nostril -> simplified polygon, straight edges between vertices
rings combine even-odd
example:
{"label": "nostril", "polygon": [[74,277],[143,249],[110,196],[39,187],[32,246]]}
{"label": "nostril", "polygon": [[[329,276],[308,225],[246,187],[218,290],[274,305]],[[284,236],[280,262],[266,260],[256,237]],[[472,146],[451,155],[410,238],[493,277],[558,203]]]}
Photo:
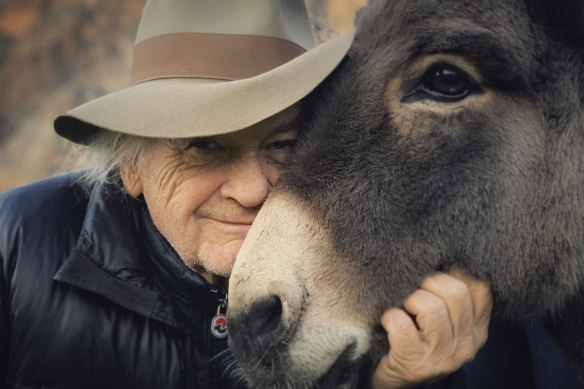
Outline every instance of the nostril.
{"label": "nostril", "polygon": [[273,280],[268,283],[266,289],[258,290],[240,281],[230,286],[230,302],[227,312],[227,319],[229,331],[229,348],[240,363],[249,363],[253,365],[273,360],[272,358],[280,354],[283,349],[287,348],[287,338],[296,331],[307,295],[306,288],[295,278],[291,277],[286,280]]}
{"label": "nostril", "polygon": [[282,317],[282,301],[276,296],[270,296],[270,297],[257,301],[253,304],[247,314],[248,320],[247,324],[250,335],[263,345],[267,346],[273,342],[283,332]]}

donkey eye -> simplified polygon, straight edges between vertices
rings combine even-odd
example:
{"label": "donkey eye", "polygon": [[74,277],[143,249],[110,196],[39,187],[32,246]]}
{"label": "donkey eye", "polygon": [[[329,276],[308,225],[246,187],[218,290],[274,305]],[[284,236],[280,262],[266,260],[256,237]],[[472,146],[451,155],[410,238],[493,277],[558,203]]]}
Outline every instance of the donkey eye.
{"label": "donkey eye", "polygon": [[438,63],[430,67],[422,77],[417,86],[404,97],[404,102],[417,101],[430,98],[430,99],[442,102],[457,102],[462,100],[471,94],[480,92],[480,88],[475,80],[463,70],[450,64]]}
{"label": "donkey eye", "polygon": [[437,64],[430,68],[430,70],[425,74],[422,89],[429,94],[440,99],[452,101],[457,101],[462,100],[478,88],[476,81],[465,72],[458,68],[451,65],[443,64]]}

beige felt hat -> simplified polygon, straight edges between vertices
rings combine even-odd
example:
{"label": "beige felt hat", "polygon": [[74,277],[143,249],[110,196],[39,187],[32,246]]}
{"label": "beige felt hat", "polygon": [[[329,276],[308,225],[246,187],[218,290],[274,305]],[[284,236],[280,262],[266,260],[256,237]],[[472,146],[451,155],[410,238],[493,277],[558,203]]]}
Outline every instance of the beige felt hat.
{"label": "beige felt hat", "polygon": [[131,75],[131,87],[98,98],[69,111],[55,120],[54,125],[58,134],[74,142],[86,144],[102,129],[141,136],[175,138],[216,135],[244,129],[269,117],[296,103],[308,94],[334,70],[348,50],[353,38],[352,32],[330,40],[315,47],[307,11],[303,0],[148,0],[138,29]]}

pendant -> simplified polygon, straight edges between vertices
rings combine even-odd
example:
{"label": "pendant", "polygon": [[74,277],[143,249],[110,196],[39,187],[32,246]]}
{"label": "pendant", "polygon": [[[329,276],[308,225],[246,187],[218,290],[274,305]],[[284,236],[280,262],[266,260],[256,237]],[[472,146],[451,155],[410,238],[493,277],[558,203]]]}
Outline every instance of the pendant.
{"label": "pendant", "polygon": [[226,307],[226,301],[223,301],[219,304],[216,315],[214,316],[212,320],[210,329],[213,336],[220,339],[228,336],[227,320],[226,315],[222,312]]}

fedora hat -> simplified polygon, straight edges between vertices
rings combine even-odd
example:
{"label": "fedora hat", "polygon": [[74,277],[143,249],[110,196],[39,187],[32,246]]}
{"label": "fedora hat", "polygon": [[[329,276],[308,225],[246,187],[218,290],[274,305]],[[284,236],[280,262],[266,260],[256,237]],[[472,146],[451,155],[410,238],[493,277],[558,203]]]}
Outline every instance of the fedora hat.
{"label": "fedora hat", "polygon": [[86,144],[101,131],[106,130],[147,137],[181,138],[216,135],[237,131],[255,124],[289,107],[307,95],[333,71],[349,49],[353,38],[353,32],[332,39],[315,47],[308,14],[303,0],[147,0],[139,26],[134,51],[130,86],[79,106],[56,118],[53,126],[58,134],[76,143]]}

